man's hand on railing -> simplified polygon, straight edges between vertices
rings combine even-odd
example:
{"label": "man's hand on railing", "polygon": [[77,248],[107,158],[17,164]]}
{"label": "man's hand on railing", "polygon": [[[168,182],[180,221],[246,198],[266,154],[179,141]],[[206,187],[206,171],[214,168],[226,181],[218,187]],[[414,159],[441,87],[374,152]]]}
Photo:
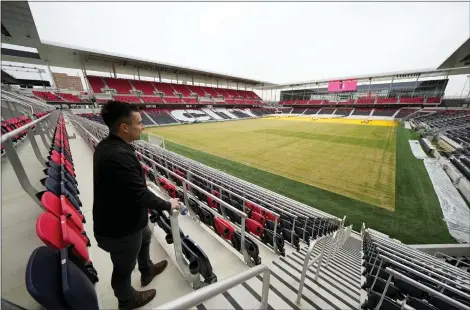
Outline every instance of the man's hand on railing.
{"label": "man's hand on railing", "polygon": [[169,200],[170,204],[171,202],[171,207],[170,211],[175,210],[179,210],[180,208],[180,203],[178,198],[172,198],[170,199]]}

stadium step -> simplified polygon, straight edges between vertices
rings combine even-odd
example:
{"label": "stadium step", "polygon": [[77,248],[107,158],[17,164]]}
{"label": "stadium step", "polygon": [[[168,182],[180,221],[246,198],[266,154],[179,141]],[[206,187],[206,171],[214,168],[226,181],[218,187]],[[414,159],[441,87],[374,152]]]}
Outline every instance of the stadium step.
{"label": "stadium step", "polygon": [[[315,279],[316,263],[307,272],[300,304],[296,303],[297,294],[307,247],[302,248],[299,253],[295,252],[285,257],[278,258],[270,262],[264,262],[269,268],[271,272],[270,279],[268,309],[333,309],[337,310],[350,309],[358,309],[360,304],[360,249],[357,245],[357,240],[348,240],[343,248],[338,251],[335,258],[330,260],[328,268],[324,259],[317,283]],[[261,297],[259,293],[262,289],[263,277],[260,275],[239,285],[225,293],[209,300],[196,308],[200,310],[209,309],[243,309],[254,308],[259,304]],[[319,249],[312,252],[312,258],[319,253]]]}

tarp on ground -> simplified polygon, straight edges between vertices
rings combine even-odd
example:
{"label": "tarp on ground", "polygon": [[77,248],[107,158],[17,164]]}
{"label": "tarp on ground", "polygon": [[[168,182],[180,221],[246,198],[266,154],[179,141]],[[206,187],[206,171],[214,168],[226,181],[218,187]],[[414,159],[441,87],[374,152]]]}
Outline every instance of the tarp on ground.
{"label": "tarp on ground", "polygon": [[405,121],[404,126],[405,124],[405,129],[412,129],[412,128],[409,121]]}
{"label": "tarp on ground", "polygon": [[442,167],[436,159],[428,158],[424,160],[424,164],[427,170],[438,198],[442,211],[450,233],[459,243],[470,243],[470,210],[458,191]]}
{"label": "tarp on ground", "polygon": [[429,158],[423,150],[419,142],[419,140],[409,140],[410,147],[413,154],[417,159],[422,159]]}

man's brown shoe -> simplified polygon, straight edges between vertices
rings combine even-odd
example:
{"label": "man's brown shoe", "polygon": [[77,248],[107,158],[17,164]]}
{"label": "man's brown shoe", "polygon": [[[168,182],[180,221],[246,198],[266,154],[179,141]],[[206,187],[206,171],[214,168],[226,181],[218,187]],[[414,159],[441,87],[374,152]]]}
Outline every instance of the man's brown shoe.
{"label": "man's brown shoe", "polygon": [[154,265],[152,269],[151,267],[150,275],[141,275],[141,285],[144,287],[148,285],[155,277],[156,276],[161,273],[165,270],[168,264],[169,263],[165,260],[162,261]]}
{"label": "man's brown shoe", "polygon": [[136,292],[135,296],[128,301],[126,302],[119,302],[119,310],[130,310],[134,309],[139,308],[147,304],[151,301],[153,300],[156,295],[156,290],[154,289],[149,289],[151,290],[141,291],[136,291]]}

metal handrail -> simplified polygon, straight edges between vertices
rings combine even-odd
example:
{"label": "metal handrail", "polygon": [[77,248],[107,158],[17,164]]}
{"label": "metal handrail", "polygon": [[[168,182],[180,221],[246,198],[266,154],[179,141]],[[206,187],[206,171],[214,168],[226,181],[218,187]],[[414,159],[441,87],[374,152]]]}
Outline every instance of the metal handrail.
{"label": "metal handrail", "polygon": [[16,106],[11,104],[13,102],[18,104],[24,107],[28,110],[28,113],[26,114],[30,115],[34,114],[34,109],[32,104],[30,104],[23,102],[20,100],[12,97],[8,95],[2,94],[1,98],[5,100],[7,108],[12,112],[12,110],[22,113],[16,109]]}
{"label": "metal handrail", "polygon": [[416,260],[421,259],[451,272],[459,274],[463,277],[468,278],[470,275],[464,272],[460,269],[446,263],[444,263],[433,256],[426,254],[415,249],[409,247],[399,242],[393,240],[385,234],[373,230],[369,230],[369,234],[371,231],[374,238],[373,242],[381,244],[387,247],[393,247],[393,250],[401,254],[412,258]]}
{"label": "metal handrail", "polygon": [[51,114],[52,113],[49,113],[31,122],[26,124],[7,133],[2,135],[1,138],[1,142],[2,144],[6,142],[9,139],[16,136],[24,131],[26,131],[34,126],[38,123],[43,121],[48,118]]}
{"label": "metal handrail", "polygon": [[[318,261],[317,268],[315,274],[315,281],[318,281],[318,278],[321,268],[322,261],[327,241],[326,239],[332,237],[332,235],[328,234],[314,240],[310,245],[305,256],[303,266],[302,273],[299,284],[298,292],[296,300],[296,303],[299,304],[302,297],[302,293],[306,276],[307,271],[312,265]],[[323,240],[322,248],[321,248],[320,252],[316,257],[311,260],[310,258],[314,248],[317,243],[322,240]]]}
{"label": "metal handrail", "polygon": [[361,231],[360,232],[361,238],[364,238],[364,236],[366,228],[365,223],[363,222],[361,227]]}
{"label": "metal handrail", "polygon": [[[463,292],[447,284],[448,283],[454,284],[454,285],[458,286],[462,286],[461,284],[451,280],[447,279],[445,279],[445,283],[441,281],[420,272],[412,268],[397,262],[388,257],[381,254],[379,254],[379,257],[385,261],[393,264],[409,272],[419,276],[428,281],[434,283],[455,293],[460,295],[465,298],[470,299],[470,295]],[[432,275],[442,278],[445,278],[433,272],[428,272]],[[370,287],[374,287],[374,284]]]}
{"label": "metal handrail", "polygon": [[[52,112],[40,118],[1,136],[1,142],[4,147],[5,153],[18,179],[22,188],[33,200],[39,207],[43,208],[41,203],[36,195],[38,191],[31,183],[22,163],[14,147],[12,138],[25,131],[26,131],[26,136],[29,140],[33,149],[35,155],[40,164],[46,167],[46,160],[42,155],[36,140],[35,135],[40,135],[42,141],[47,150],[51,145],[45,140],[45,134],[49,134],[51,138],[52,127],[49,132],[41,126],[43,121],[48,121],[48,118],[56,116],[53,120],[57,126],[57,112]],[[35,131],[33,131],[33,126],[37,125]],[[51,127],[52,125],[50,122],[48,122]],[[50,139],[52,143],[52,138]]]}
{"label": "metal handrail", "polygon": [[390,274],[388,278],[383,292],[380,300],[374,310],[379,310],[382,304],[385,297],[387,291],[390,285],[392,278],[400,279],[426,292],[431,295],[448,303],[457,308],[465,310],[470,310],[470,307],[467,306],[448,296],[436,291],[425,285],[406,276],[399,272],[388,267],[384,270]]}
{"label": "metal handrail", "polygon": [[270,271],[268,267],[264,265],[259,265],[243,272],[210,285],[176,299],[165,304],[159,306],[153,309],[160,310],[172,310],[189,309],[198,305],[214,297],[227,291],[232,288],[245,282],[263,273],[263,284],[260,305],[254,309],[262,310],[266,310],[268,306],[268,300],[270,276]]}
{"label": "metal handrail", "polygon": [[331,240],[333,241],[329,248],[326,263],[327,268],[329,266],[330,258],[333,259],[336,255],[337,251],[343,247],[347,240],[350,236],[352,229],[353,225],[352,224],[349,226],[345,227],[338,229],[340,230],[335,231]]}
{"label": "metal handrail", "polygon": [[[434,255],[434,257],[438,258],[437,257],[438,254],[446,258],[456,259],[456,258],[449,255],[445,254],[441,252],[436,252]],[[465,262],[461,262],[462,258],[461,258],[459,259],[458,259],[456,264],[455,267],[459,267],[457,266],[461,263],[466,265],[470,267],[470,264]]]}
{"label": "metal handrail", "polygon": [[[420,269],[423,269],[436,274],[440,274],[441,277],[444,277],[448,279],[452,278],[460,280],[458,276],[454,274],[450,274],[438,268],[433,268],[435,269],[431,270],[426,267],[430,266],[426,264],[413,258],[404,258],[400,256],[404,256],[403,255],[391,249],[385,249],[380,247],[376,247],[378,252],[386,255],[395,257],[398,259],[411,265],[411,264]],[[400,255],[395,255],[398,254]]]}
{"label": "metal handrail", "polygon": [[39,106],[41,106],[45,108],[54,108],[52,105],[45,103],[39,100],[28,97],[17,93],[4,90],[1,90],[2,94],[7,95],[8,95],[13,98],[20,99],[26,101],[28,101]]}
{"label": "metal handrail", "polygon": [[459,269],[453,266],[442,262],[433,256],[428,255],[419,251],[408,247],[400,243],[394,241],[389,237],[379,232],[375,232],[374,230],[368,229],[372,233],[375,238],[373,242],[381,244],[387,247],[394,247],[390,250],[397,252],[414,260],[420,259],[429,263],[440,267],[443,269],[455,274],[459,274],[461,276],[465,278],[469,278],[470,276],[466,273]]}

